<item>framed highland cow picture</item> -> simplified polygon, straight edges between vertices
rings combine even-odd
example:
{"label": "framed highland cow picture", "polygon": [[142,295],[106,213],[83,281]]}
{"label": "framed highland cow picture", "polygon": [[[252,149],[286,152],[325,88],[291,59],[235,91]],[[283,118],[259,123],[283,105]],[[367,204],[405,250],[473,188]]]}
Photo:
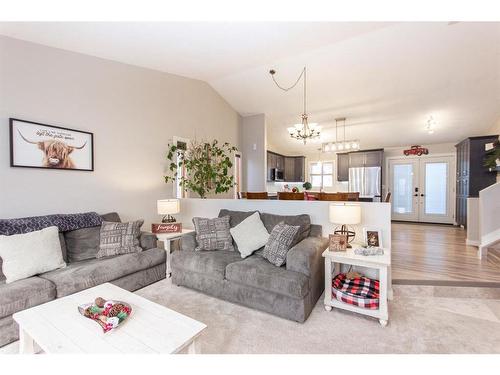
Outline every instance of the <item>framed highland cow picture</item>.
{"label": "framed highland cow picture", "polygon": [[12,118],[10,118],[10,159],[11,167],[19,167],[89,171],[94,171],[93,150],[93,134],[88,132],[28,121]]}

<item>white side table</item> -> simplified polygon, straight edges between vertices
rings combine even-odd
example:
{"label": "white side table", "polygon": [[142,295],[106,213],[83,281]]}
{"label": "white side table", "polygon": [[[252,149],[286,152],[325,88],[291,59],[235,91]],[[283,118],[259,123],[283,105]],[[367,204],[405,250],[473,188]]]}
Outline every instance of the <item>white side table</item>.
{"label": "white side table", "polygon": [[[324,303],[326,311],[331,311],[333,306],[334,307],[378,318],[381,325],[386,326],[389,318],[388,311],[388,296],[390,289],[390,273],[391,257],[390,250],[384,249],[384,254],[375,256],[364,256],[355,254],[354,249],[350,248],[343,252],[333,252],[326,249],[322,255],[325,259],[325,294]],[[331,290],[333,277],[340,273],[340,268],[341,264],[351,265],[377,269],[379,276],[379,309],[368,309],[345,303],[333,298]]]}
{"label": "white side table", "polygon": [[171,268],[170,264],[171,252],[171,241],[178,239],[180,239],[183,235],[194,232],[194,229],[182,229],[182,232],[174,233],[161,233],[155,234],[159,240],[163,242],[166,253],[166,271],[167,277],[171,277]]}

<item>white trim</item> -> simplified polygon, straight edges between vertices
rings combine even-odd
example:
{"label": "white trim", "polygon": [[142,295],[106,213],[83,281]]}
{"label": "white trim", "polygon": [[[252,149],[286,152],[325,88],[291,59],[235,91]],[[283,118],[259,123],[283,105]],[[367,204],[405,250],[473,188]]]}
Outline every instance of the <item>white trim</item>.
{"label": "white trim", "polygon": [[471,246],[479,247],[480,245],[480,241],[476,240],[470,240],[466,238],[466,245]]}

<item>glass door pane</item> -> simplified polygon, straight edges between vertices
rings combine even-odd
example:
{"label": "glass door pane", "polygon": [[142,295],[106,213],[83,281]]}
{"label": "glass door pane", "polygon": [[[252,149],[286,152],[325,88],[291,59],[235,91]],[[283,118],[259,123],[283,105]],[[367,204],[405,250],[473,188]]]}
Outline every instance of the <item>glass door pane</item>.
{"label": "glass door pane", "polygon": [[425,163],[425,194],[424,211],[426,215],[447,215],[447,198],[448,186],[447,182],[448,178],[448,163],[444,162],[438,163]]}
{"label": "glass door pane", "polygon": [[413,203],[413,164],[395,164],[393,167],[393,184],[392,188],[393,200],[392,211],[396,214],[405,214],[414,212]]}

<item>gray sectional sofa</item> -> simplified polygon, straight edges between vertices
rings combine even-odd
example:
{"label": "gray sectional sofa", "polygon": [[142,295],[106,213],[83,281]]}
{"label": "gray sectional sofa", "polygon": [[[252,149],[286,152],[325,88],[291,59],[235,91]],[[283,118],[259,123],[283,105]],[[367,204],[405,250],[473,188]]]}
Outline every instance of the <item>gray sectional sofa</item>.
{"label": "gray sectional sofa", "polygon": [[[14,313],[106,282],[110,282],[129,291],[134,291],[166,277],[166,255],[164,250],[156,247],[156,236],[149,233],[142,233],[140,239],[142,252],[121,255],[99,259],[95,259],[95,254],[99,245],[99,227],[93,227],[60,233],[60,241],[67,267],[49,272],[25,279],[6,284],[5,277],[1,271],[1,258],[0,262],[0,347],[18,339],[18,328],[12,317]],[[117,213],[102,215],[103,220],[119,222],[120,218]],[[34,246],[34,256],[36,256],[36,246]]]}
{"label": "gray sectional sofa", "polygon": [[[181,251],[174,252],[171,259],[172,279],[174,284],[188,287],[225,300],[267,312],[291,320],[302,322],[306,320],[324,289],[324,267],[322,253],[328,245],[328,240],[322,237],[322,226],[311,225],[309,215],[282,216],[265,213],[259,213],[268,233],[278,223],[283,221],[291,225],[300,225],[297,242],[288,252],[285,266],[277,267],[261,256],[262,249],[247,258],[242,259],[235,245],[235,251],[194,251],[196,244],[195,234],[184,235],[181,242]],[[256,211],[248,212],[221,210],[219,217],[229,215],[232,228]]]}

